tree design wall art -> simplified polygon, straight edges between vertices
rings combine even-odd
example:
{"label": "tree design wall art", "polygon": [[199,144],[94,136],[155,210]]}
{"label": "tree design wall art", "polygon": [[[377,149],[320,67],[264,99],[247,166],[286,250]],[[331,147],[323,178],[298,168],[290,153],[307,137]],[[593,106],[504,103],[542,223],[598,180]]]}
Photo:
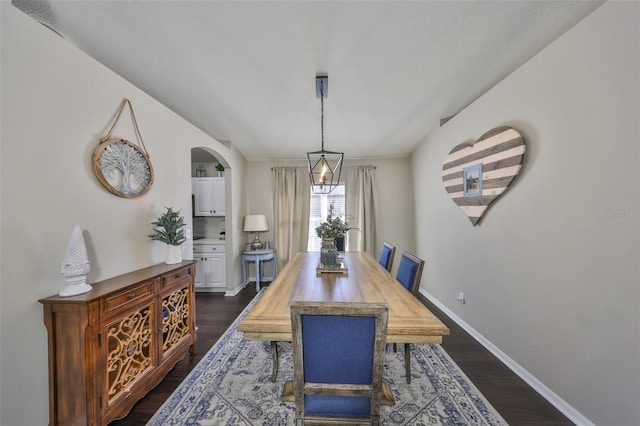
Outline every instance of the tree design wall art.
{"label": "tree design wall art", "polygon": [[[93,166],[94,172],[100,183],[110,192],[118,196],[129,198],[139,197],[149,191],[153,182],[153,169],[136,122],[132,106],[128,99],[123,99],[116,118],[107,135],[101,139],[100,143],[93,152]],[[121,115],[125,105],[129,105],[134,130],[141,147],[121,138],[111,138],[112,133]]]}
{"label": "tree design wall art", "polygon": [[143,195],[150,189],[152,181],[152,168],[146,153],[142,152],[139,148],[128,141],[121,139],[110,139],[100,144],[94,153],[94,171],[100,182],[111,192],[122,197],[131,198]]}

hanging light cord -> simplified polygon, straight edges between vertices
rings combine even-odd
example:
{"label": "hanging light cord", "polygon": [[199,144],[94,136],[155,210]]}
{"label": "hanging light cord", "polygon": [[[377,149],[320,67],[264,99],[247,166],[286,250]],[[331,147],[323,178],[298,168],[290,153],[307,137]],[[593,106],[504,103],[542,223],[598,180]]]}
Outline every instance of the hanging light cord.
{"label": "hanging light cord", "polygon": [[324,101],[323,103],[324,97],[324,92],[323,81],[321,78],[320,82],[321,102],[321,143],[322,151],[324,151]]}
{"label": "hanging light cord", "polygon": [[322,149],[324,152],[324,83],[321,79],[320,82],[320,132],[322,144]]}

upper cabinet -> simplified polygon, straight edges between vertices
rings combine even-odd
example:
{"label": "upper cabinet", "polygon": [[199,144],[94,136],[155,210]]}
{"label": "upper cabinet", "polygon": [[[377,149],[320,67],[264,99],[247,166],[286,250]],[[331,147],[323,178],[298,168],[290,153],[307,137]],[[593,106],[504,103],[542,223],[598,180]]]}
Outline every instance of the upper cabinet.
{"label": "upper cabinet", "polygon": [[198,177],[192,179],[193,194],[195,199],[194,216],[225,216],[225,177]]}

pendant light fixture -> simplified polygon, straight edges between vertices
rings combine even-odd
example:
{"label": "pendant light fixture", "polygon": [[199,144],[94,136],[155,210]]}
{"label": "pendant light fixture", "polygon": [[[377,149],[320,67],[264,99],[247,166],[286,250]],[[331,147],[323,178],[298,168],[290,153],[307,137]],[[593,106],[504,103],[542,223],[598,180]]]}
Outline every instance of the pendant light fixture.
{"label": "pendant light fixture", "polygon": [[328,151],[324,149],[324,98],[327,97],[328,89],[328,76],[316,76],[316,96],[321,99],[321,151],[307,152],[309,176],[311,185],[311,189],[313,193],[326,194],[331,193],[339,184],[342,165],[344,154],[339,152]]}

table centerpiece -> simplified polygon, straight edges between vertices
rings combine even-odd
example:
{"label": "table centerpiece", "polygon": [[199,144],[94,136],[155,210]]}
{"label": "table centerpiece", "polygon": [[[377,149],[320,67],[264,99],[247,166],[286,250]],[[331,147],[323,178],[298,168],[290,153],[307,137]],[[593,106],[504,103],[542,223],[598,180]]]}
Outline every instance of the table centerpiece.
{"label": "table centerpiece", "polygon": [[329,211],[326,221],[315,228],[317,236],[322,239],[322,244],[320,252],[320,261],[318,269],[319,272],[326,272],[327,269],[346,270],[343,263],[338,260],[338,250],[336,246],[336,239],[341,238],[345,238],[347,232],[353,228],[349,225],[347,221],[342,219],[341,215],[335,215],[333,212],[333,204],[330,204]]}

